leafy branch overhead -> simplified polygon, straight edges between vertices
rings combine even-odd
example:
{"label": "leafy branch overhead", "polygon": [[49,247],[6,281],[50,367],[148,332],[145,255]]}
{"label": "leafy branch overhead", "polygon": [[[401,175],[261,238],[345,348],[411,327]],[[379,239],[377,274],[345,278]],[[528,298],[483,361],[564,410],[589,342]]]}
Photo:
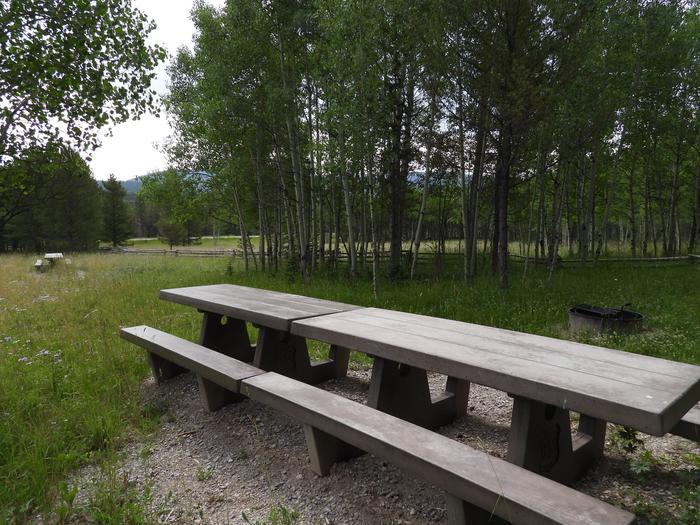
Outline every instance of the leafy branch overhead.
{"label": "leafy branch overhead", "polygon": [[0,41],[0,164],[12,160],[30,148],[42,146],[52,141],[61,140],[80,150],[90,151],[98,145],[97,135],[100,129],[157,109],[156,93],[150,87],[156,65],[165,58],[165,50],[157,45],[149,45],[146,39],[156,26],[128,0],[0,0],[0,25],[3,35]]}

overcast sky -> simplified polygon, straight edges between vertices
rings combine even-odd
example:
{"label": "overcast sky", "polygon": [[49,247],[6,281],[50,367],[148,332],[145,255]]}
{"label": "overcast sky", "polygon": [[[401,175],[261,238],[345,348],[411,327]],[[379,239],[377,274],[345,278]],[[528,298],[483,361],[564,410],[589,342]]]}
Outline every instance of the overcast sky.
{"label": "overcast sky", "polygon": [[[145,115],[140,120],[127,122],[113,128],[113,137],[103,136],[102,146],[93,153],[90,165],[96,179],[103,180],[113,173],[119,180],[124,180],[166,167],[166,160],[157,148],[157,144],[170,134],[170,129],[164,114],[159,119],[152,115]],[[191,44],[194,27],[188,16],[194,1],[190,0],[133,0],[133,5],[145,13],[156,22],[157,28],[150,36],[151,41],[163,45],[172,57],[179,46]],[[166,92],[167,76],[164,63],[159,68],[154,87],[160,95]],[[208,0],[209,5],[222,6],[226,0]]]}

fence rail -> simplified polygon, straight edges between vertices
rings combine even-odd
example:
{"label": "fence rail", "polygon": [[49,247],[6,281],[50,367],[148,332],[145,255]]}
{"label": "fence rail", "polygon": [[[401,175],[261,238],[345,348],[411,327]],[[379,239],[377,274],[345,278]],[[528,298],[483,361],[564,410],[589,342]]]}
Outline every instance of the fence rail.
{"label": "fence rail", "polygon": [[[574,259],[566,259],[558,258],[556,264],[571,265],[576,265],[598,263],[657,263],[689,262],[691,263],[700,261],[700,255],[689,254],[684,256],[664,257],[629,257],[591,258],[586,260]],[[518,262],[525,262],[526,260],[531,264],[550,264],[549,258],[539,258],[529,257],[517,254],[509,254],[511,258]]]}
{"label": "fence rail", "polygon": [[172,250],[166,249],[149,249],[127,248],[119,248],[110,251],[114,253],[133,255],[152,255],[175,256],[188,256],[211,257],[231,257],[244,256],[241,251],[234,249],[221,249],[215,250],[193,249],[176,249]]}
{"label": "fence rail", "polygon": [[[244,252],[239,249],[214,249],[210,250],[200,249],[174,249],[119,248],[110,250],[111,253],[134,255],[190,256],[203,257],[244,257]],[[578,265],[596,263],[649,263],[700,262],[700,255],[693,254],[683,256],[669,257],[621,257],[590,259],[585,261],[574,259],[557,259],[557,265]],[[536,258],[510,253],[510,257],[516,262],[523,262],[527,260],[529,264],[549,264],[549,260],[545,258]],[[432,258],[437,254],[430,252],[421,252],[418,258],[422,260]],[[342,251],[337,254],[337,260],[349,260],[347,252]],[[380,260],[390,258],[390,252],[379,252]],[[442,255],[449,256],[461,255],[460,253],[451,251]],[[365,255],[366,259],[371,261],[373,254],[369,252]],[[410,252],[404,250],[401,257],[407,257]],[[362,255],[358,253],[358,260],[362,259]]]}

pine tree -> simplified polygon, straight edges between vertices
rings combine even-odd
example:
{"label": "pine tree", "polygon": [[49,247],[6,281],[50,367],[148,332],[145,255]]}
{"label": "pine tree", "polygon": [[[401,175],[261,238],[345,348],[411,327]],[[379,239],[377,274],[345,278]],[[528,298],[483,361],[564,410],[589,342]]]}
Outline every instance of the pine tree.
{"label": "pine tree", "polygon": [[103,195],[103,233],[105,238],[115,247],[122,243],[131,236],[133,229],[131,214],[127,204],[125,201],[126,191],[114,175],[110,175],[109,179],[103,183],[104,190]]}

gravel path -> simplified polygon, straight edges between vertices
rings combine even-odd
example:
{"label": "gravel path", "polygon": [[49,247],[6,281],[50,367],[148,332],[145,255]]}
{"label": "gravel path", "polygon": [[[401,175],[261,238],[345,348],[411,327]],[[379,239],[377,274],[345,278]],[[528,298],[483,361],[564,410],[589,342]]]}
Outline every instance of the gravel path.
{"label": "gravel path", "polygon": [[[227,406],[215,413],[206,412],[200,401],[196,381],[192,374],[185,374],[157,387],[151,379],[144,383],[144,402],[167,407],[169,415],[160,429],[146,443],[131,443],[124,449],[122,471],[126,479],[140,489],[151,487],[154,506],[162,523],[244,524],[265,521],[271,509],[280,505],[298,513],[298,524],[417,524],[446,522],[445,504],[441,492],[430,485],[403,473],[391,465],[368,455],[335,465],[329,477],[319,478],[310,471],[303,434],[300,426],[284,415],[251,400]],[[682,474],[690,468],[687,452],[700,453],[698,445],[676,437],[647,438],[644,445],[661,461],[647,476],[632,475],[628,456],[624,457],[608,444],[605,459],[575,486],[579,490],[637,512],[641,501],[645,507],[640,516],[641,523],[666,522],[681,514],[679,493],[695,488]],[[440,433],[499,457],[505,457],[512,401],[505,393],[472,384],[467,416],[441,429]],[[319,387],[358,401],[365,401],[369,385],[369,370],[354,368],[347,378],[329,381]],[[436,391],[444,387],[444,378],[431,374],[431,388]],[[84,471],[79,485],[87,487],[94,472]],[[85,490],[81,490],[78,500],[85,497]]]}

